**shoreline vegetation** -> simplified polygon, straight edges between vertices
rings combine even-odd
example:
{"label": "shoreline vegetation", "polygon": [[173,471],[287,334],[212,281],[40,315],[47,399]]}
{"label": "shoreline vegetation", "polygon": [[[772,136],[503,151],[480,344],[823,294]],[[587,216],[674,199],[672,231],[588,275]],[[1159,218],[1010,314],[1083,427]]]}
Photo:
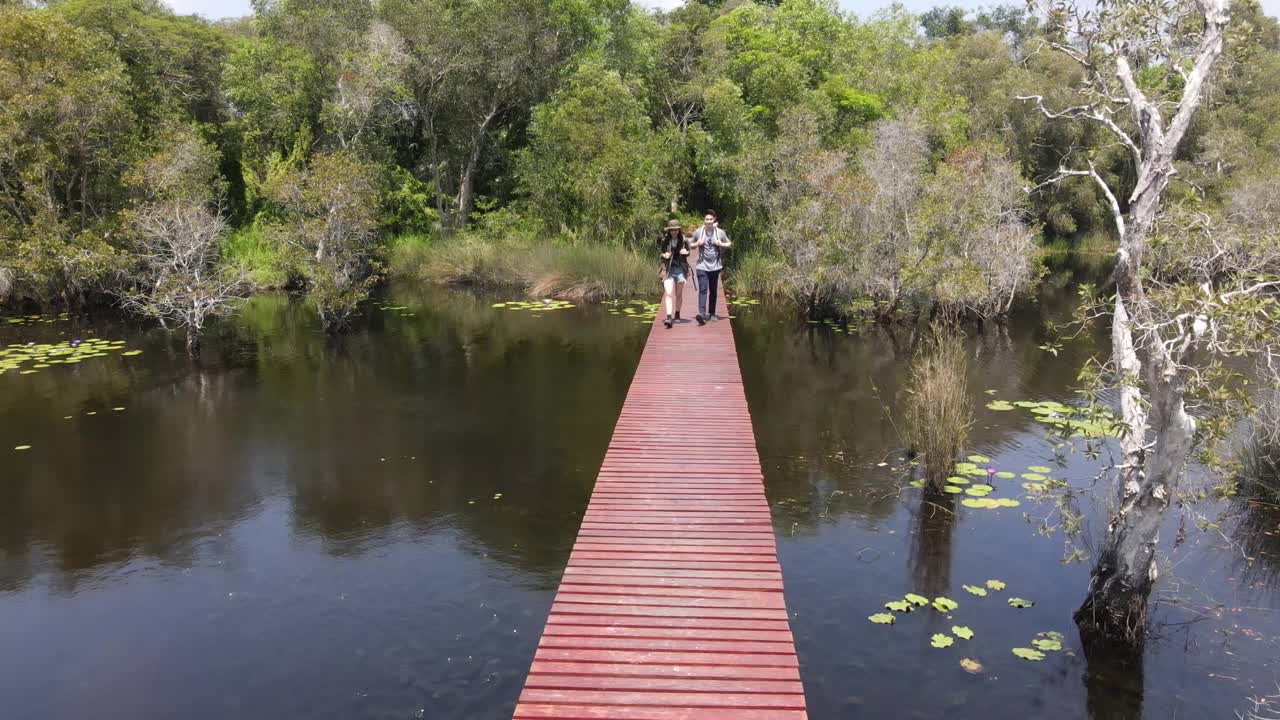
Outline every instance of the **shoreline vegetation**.
{"label": "shoreline vegetation", "polygon": [[[886,322],[1001,320],[1039,285],[1049,256],[1083,250],[1102,261],[1116,250],[1107,185],[1124,198],[1134,182],[1132,160],[1110,131],[1083,115],[1046,116],[1045,107],[1072,107],[1083,70],[1054,47],[1075,41],[1058,6],[1012,4],[975,11],[943,6],[916,15],[897,5],[855,16],[831,0],[694,0],[666,13],[634,5],[560,4],[550,0],[286,0],[258,3],[250,17],[215,22],[175,14],[159,0],[0,1],[0,185],[0,308],[111,306],[189,334],[193,352],[202,328],[258,288],[304,293],[329,331],[343,331],[374,284],[387,277],[465,286],[518,288],[528,296],[590,301],[657,292],[653,242],[673,213],[690,229],[705,210],[716,209],[736,247],[726,261],[726,279],[737,294],[784,298],[807,316],[863,316]],[[1274,205],[1280,93],[1280,24],[1252,0],[1233,5],[1229,57],[1207,80],[1216,92],[1179,156],[1179,176],[1168,202],[1211,223]],[[1149,94],[1176,93],[1180,78],[1156,57],[1146,59],[1140,79]],[[1086,152],[1094,173],[1056,177],[1063,159]],[[1176,250],[1177,223],[1161,226]]]}

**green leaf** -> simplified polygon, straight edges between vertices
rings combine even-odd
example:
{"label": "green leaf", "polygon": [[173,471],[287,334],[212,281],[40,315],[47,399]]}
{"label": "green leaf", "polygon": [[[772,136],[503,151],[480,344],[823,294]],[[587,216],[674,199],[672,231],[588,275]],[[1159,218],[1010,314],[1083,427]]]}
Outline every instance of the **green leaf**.
{"label": "green leaf", "polygon": [[979,455],[969,455],[967,460],[974,463],[990,463],[991,459],[985,456]]}
{"label": "green leaf", "polygon": [[905,594],[905,600],[917,606],[923,607],[929,604],[929,600],[925,597],[912,593]]}
{"label": "green leaf", "polygon": [[966,626],[953,626],[951,629],[953,634],[958,637],[965,640],[971,640],[974,636],[973,630]]}
{"label": "green leaf", "polygon": [[954,639],[947,635],[943,634],[935,634],[932,636],[931,645],[935,648],[944,648],[949,647],[954,644]]}
{"label": "green leaf", "polygon": [[994,499],[984,497],[980,498],[971,498],[964,498],[961,504],[967,507],[977,509],[995,509],[999,507],[999,503]]}
{"label": "green leaf", "polygon": [[1043,653],[1033,649],[1027,648],[1013,648],[1012,651],[1014,655],[1020,658],[1031,661],[1041,661],[1045,657]]}
{"label": "green leaf", "polygon": [[1021,598],[1013,597],[1015,598],[1009,598],[1007,602],[1011,607],[1022,609],[1033,607],[1035,603]]}
{"label": "green leaf", "polygon": [[868,618],[872,623],[892,625],[897,621],[894,615],[887,613],[879,613],[869,616]]}
{"label": "green leaf", "polygon": [[988,595],[986,589],[980,587],[968,585],[963,585],[963,589],[972,594],[976,596],[982,597]]}
{"label": "green leaf", "polygon": [[1006,471],[1000,471],[995,474],[995,477],[1002,479],[1011,479],[1016,477],[1015,473]]}
{"label": "green leaf", "polygon": [[968,485],[970,482],[970,480],[966,478],[958,476],[947,477],[946,481],[948,484],[955,485]]}
{"label": "green leaf", "polygon": [[1057,651],[1062,649],[1061,641],[1049,639],[1037,639],[1032,641],[1032,643],[1038,650],[1045,651]]}
{"label": "green leaf", "polygon": [[1012,508],[1021,506],[1019,501],[1018,501],[1007,498],[1001,498],[993,500],[998,507]]}
{"label": "green leaf", "polygon": [[1048,473],[1052,471],[1049,467],[1041,466],[1029,466],[1028,470],[1035,473]]}
{"label": "green leaf", "polygon": [[990,589],[1000,591],[998,590],[1003,590],[1006,588],[1006,584],[999,580],[990,579],[986,581],[986,586]]}
{"label": "green leaf", "polygon": [[958,494],[963,492],[962,488],[952,485],[948,485],[943,488],[944,492],[951,494]]}
{"label": "green leaf", "polygon": [[1033,492],[1044,492],[1047,486],[1043,483],[1028,482],[1022,483],[1022,487],[1027,490]]}
{"label": "green leaf", "polygon": [[899,612],[910,612],[913,606],[909,603],[905,601],[890,601],[885,604],[886,608],[892,611]]}
{"label": "green leaf", "polygon": [[1036,473],[1024,473],[1021,478],[1031,481],[1038,482],[1042,482],[1048,479],[1044,475]]}
{"label": "green leaf", "polygon": [[1010,411],[1014,409],[1015,406],[1006,401],[998,400],[987,404],[986,407],[991,410],[996,411]]}

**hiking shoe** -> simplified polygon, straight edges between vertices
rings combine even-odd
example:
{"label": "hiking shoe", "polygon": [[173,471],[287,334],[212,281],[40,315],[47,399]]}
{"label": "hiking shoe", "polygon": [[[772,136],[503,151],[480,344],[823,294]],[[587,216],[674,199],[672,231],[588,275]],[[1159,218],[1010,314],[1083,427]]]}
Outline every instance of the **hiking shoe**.
{"label": "hiking shoe", "polygon": [[667,317],[663,323],[667,329],[671,329],[673,326],[673,321],[671,317]]}
{"label": "hiking shoe", "polygon": [[699,326],[703,326],[706,324],[706,320],[701,314],[695,315],[695,319]]}
{"label": "hiking shoe", "polygon": [[674,317],[674,321],[678,323],[682,320],[681,319],[680,311],[676,311]]}

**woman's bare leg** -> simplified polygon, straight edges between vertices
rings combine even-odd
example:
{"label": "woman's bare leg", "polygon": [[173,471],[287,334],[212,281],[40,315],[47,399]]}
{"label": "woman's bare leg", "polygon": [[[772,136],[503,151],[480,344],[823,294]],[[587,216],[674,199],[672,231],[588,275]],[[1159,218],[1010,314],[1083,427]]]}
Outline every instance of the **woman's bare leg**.
{"label": "woman's bare leg", "polygon": [[673,289],[675,313],[679,313],[681,309],[684,292],[685,281],[678,282]]}
{"label": "woman's bare leg", "polygon": [[666,317],[672,317],[674,312],[674,302],[675,304],[674,294],[675,282],[673,278],[666,278],[663,282]]}

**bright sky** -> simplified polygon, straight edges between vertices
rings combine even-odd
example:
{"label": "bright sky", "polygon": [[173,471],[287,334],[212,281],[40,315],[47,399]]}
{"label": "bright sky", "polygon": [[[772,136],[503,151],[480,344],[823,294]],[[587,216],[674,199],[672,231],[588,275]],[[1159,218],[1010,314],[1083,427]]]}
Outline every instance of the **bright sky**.
{"label": "bright sky", "polygon": [[[211,19],[242,16],[250,13],[249,0],[164,0],[178,12],[184,14],[199,14]],[[922,11],[938,5],[955,5],[973,8],[1001,4],[1000,0],[902,0],[906,7],[915,11]],[[880,0],[862,1],[852,0],[840,0],[841,6],[863,17],[891,3]],[[644,4],[660,8],[670,8],[682,4],[684,0],[641,0]],[[1280,16],[1280,0],[1261,0],[1262,5],[1269,15]]]}

